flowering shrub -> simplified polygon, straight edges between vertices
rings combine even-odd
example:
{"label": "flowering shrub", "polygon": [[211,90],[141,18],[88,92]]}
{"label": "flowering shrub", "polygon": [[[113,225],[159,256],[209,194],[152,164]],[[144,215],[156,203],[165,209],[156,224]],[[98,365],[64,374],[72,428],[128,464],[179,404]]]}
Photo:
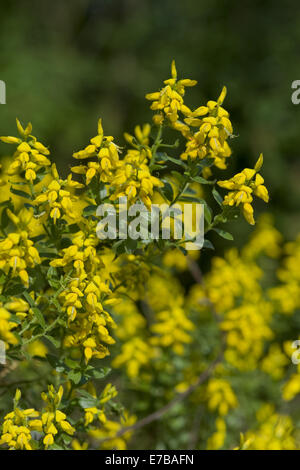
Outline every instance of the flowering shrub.
{"label": "flowering shrub", "polygon": [[[282,333],[282,318],[290,318],[300,305],[299,240],[285,245],[268,215],[261,218],[251,238],[240,252],[232,246],[223,257],[213,256],[211,270],[203,276],[200,266],[207,250],[214,248],[208,238],[211,231],[228,240],[232,240],[231,234],[220,227],[242,214],[248,223],[254,225],[253,204],[255,196],[268,203],[268,192],[260,173],[263,162],[261,154],[253,169],[247,168],[225,181],[216,176],[230,165],[232,154],[229,142],[234,136],[229,114],[222,106],[227,93],[225,86],[218,99],[192,110],[184,101],[186,88],[196,86],[196,80],[178,79],[174,61],[170,76],[160,90],[146,95],[154,112],[152,125],[135,126],[134,135],[124,133],[128,148],[116,144],[112,136],[106,136],[99,119],[97,134],[84,149],[73,153],[77,163],[65,179],[59,174],[47,148],[33,136],[31,123],[24,127],[17,119],[18,137],[0,137],[14,148],[13,156],[4,159],[1,178],[0,301],[0,339],[5,346],[7,362],[0,368],[1,420],[1,446],[5,449],[124,449],[128,446],[150,448],[204,448],[293,449],[299,447],[292,418],[282,411],[281,400],[290,401],[300,392],[300,369],[290,363],[292,339]],[[204,205],[205,241],[200,252],[186,251],[182,239],[98,239],[96,231],[97,224],[96,209],[101,203],[115,204],[125,195],[130,203],[142,202],[149,210],[153,203],[165,202],[169,205],[199,202]],[[283,253],[286,257],[278,273],[278,285],[265,285],[262,265],[274,271]],[[182,281],[188,275],[193,283],[188,290]],[[285,375],[294,366],[293,374]]]}

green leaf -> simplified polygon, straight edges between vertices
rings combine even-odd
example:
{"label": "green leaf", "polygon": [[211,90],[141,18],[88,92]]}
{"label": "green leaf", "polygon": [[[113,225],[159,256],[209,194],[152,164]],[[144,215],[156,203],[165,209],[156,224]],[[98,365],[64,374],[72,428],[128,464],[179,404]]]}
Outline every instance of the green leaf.
{"label": "green leaf", "polygon": [[51,366],[55,369],[59,364],[59,358],[51,354],[47,354],[46,357],[46,358]]}
{"label": "green leaf", "polygon": [[24,292],[25,288],[23,284],[14,284],[13,286],[8,288],[5,292],[6,295],[11,295],[13,296],[22,294]]}
{"label": "green leaf", "polygon": [[58,444],[55,443],[53,444],[50,446],[49,445],[49,449],[54,450],[65,450],[63,447],[58,445]]}
{"label": "green leaf", "polygon": [[166,160],[170,161],[175,164],[183,167],[186,168],[186,165],[182,160],[171,157],[165,154],[165,156],[164,160]]}
{"label": "green leaf", "polygon": [[34,314],[34,315],[38,322],[42,327],[43,328],[47,327],[46,326],[45,320],[43,315],[40,310],[36,307],[33,307],[32,310]]}
{"label": "green leaf", "polygon": [[57,322],[58,324],[64,327],[67,327],[67,323],[64,319],[60,318],[57,320]]}
{"label": "green leaf", "polygon": [[79,368],[77,367],[79,366],[78,362],[73,360],[69,358],[66,358],[65,361],[64,361],[67,366],[71,369]]}
{"label": "green leaf", "polygon": [[95,205],[90,205],[86,207],[85,207],[83,211],[83,216],[96,215],[97,206]]}
{"label": "green leaf", "polygon": [[219,234],[219,236],[220,236],[225,239],[230,240],[234,240],[233,235],[228,232],[218,228],[214,228],[211,230],[213,230]]}
{"label": "green leaf", "polygon": [[58,290],[60,287],[60,282],[59,280],[49,279],[48,282],[51,287],[56,290]]}
{"label": "green leaf", "polygon": [[61,309],[61,305],[60,305],[58,300],[53,298],[50,298],[49,303],[54,305],[60,313]]}
{"label": "green leaf", "polygon": [[94,397],[85,390],[79,390],[79,392],[81,396],[79,399],[79,402],[82,408],[88,408],[92,407],[97,406],[98,402],[97,398]]}
{"label": "green leaf", "polygon": [[174,199],[174,195],[172,186],[171,185],[168,181],[163,179],[164,184],[164,188],[163,186],[162,191],[166,198],[170,201],[172,201]]}
{"label": "green leaf", "polygon": [[47,277],[50,278],[57,278],[57,269],[54,267],[50,266],[47,272]]}
{"label": "green leaf", "polygon": [[2,212],[1,217],[1,228],[4,229],[6,228],[10,221],[10,220],[7,214],[7,208],[5,207]]}
{"label": "green leaf", "polygon": [[212,243],[207,239],[204,240],[203,248],[214,250],[215,250],[215,249]]}
{"label": "green leaf", "polygon": [[60,346],[60,341],[56,340],[56,339],[49,335],[45,335],[45,338],[49,340],[56,348],[59,348]]}
{"label": "green leaf", "polygon": [[78,370],[70,370],[68,374],[68,379],[72,381],[74,384],[78,384],[80,382],[82,375],[80,371]]}
{"label": "green leaf", "polygon": [[20,324],[22,323],[21,319],[19,318],[14,314],[10,314],[9,322],[10,321],[11,321],[15,323]]}
{"label": "green leaf", "polygon": [[168,167],[167,166],[167,165],[158,164],[155,164],[151,165],[151,170],[153,171],[158,170],[162,170]]}
{"label": "green leaf", "polygon": [[57,253],[53,252],[44,252],[40,251],[39,253],[40,257],[45,258],[57,258]]}
{"label": "green leaf", "polygon": [[208,185],[210,185],[215,184],[216,180],[208,180],[200,176],[195,176],[190,178],[192,179],[192,180],[201,184]]}
{"label": "green leaf", "polygon": [[7,207],[7,206],[12,204],[10,199],[6,200],[0,202],[0,207],[4,206]]}
{"label": "green leaf", "polygon": [[67,445],[71,443],[73,439],[73,437],[68,435],[69,434],[63,433],[62,436],[62,438],[65,444]]}
{"label": "green leaf", "polygon": [[97,405],[97,403],[94,399],[90,399],[83,397],[79,399],[79,404],[80,404],[82,408],[86,409],[87,408],[91,408]]}
{"label": "green leaf", "polygon": [[215,189],[217,188],[213,188],[212,193],[214,198],[218,204],[222,207],[223,205],[223,200],[221,196],[217,190]]}
{"label": "green leaf", "polygon": [[106,367],[104,368],[98,369],[94,369],[92,373],[95,379],[100,379],[104,378],[110,373],[111,369],[112,368]]}
{"label": "green leaf", "polygon": [[186,179],[184,175],[178,172],[179,171],[172,170],[171,172],[172,176],[173,176],[177,179],[178,179],[179,184],[183,184],[183,183]]}
{"label": "green leaf", "polygon": [[32,199],[30,195],[27,193],[23,191],[15,189],[16,188],[11,187],[10,190],[10,192],[20,197],[25,198],[30,200]]}
{"label": "green leaf", "polygon": [[5,273],[1,270],[0,273],[0,285],[4,284],[6,280],[6,276],[7,277]]}
{"label": "green leaf", "polygon": [[35,303],[34,301],[27,291],[25,290],[23,293],[23,295],[24,297],[31,307],[35,307]]}
{"label": "green leaf", "polygon": [[46,235],[42,234],[35,237],[32,237],[31,240],[36,243],[37,242],[42,240],[46,237],[44,236]]}
{"label": "green leaf", "polygon": [[67,228],[69,233],[74,233],[80,230],[79,229],[79,228],[77,224],[75,222],[74,224],[68,225],[68,227]]}
{"label": "green leaf", "polygon": [[212,221],[212,215],[213,217],[212,209],[208,206],[207,202],[203,199],[199,199],[199,203],[203,204],[204,206],[204,216],[206,221],[208,225],[210,225]]}
{"label": "green leaf", "polygon": [[192,202],[196,203],[200,203],[200,201],[199,197],[188,196],[186,195],[182,195],[179,199],[179,201],[187,202],[192,203]]}

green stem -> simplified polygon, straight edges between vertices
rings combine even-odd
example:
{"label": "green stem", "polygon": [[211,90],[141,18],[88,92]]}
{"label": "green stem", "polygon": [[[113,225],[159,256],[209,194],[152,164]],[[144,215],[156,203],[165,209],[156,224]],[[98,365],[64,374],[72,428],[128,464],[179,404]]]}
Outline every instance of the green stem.
{"label": "green stem", "polygon": [[178,193],[171,204],[172,205],[176,203],[184,193],[188,187],[189,183],[189,181],[185,181]]}
{"label": "green stem", "polygon": [[149,166],[151,168],[155,162],[157,150],[161,143],[162,130],[163,128],[161,124],[158,129],[157,135],[155,140],[152,146],[151,151],[152,155]]}

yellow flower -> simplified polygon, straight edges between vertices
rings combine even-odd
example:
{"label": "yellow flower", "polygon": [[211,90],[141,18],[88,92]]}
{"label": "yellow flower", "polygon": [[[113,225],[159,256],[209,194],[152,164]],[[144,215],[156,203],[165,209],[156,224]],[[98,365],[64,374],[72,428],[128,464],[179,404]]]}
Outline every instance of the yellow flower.
{"label": "yellow flower", "polygon": [[253,208],[251,204],[253,200],[253,194],[267,202],[269,199],[267,188],[263,185],[264,179],[257,172],[261,167],[263,162],[263,158],[261,154],[254,169],[245,168],[242,172],[237,174],[229,180],[219,181],[218,185],[223,188],[227,189],[230,191],[225,197],[223,204],[230,206],[242,206],[242,211],[245,218],[249,224],[254,225],[255,223],[253,215]]}
{"label": "yellow flower", "polygon": [[64,420],[62,421],[59,422],[59,423],[63,431],[70,435],[73,435],[75,432],[75,428],[71,426],[69,422]]}
{"label": "yellow flower", "polygon": [[208,406],[211,411],[217,410],[221,416],[227,415],[230,409],[237,407],[238,403],[237,399],[229,383],[223,379],[219,379],[213,378],[208,381],[206,396],[207,394]]}
{"label": "yellow flower", "polygon": [[226,435],[226,425],[225,421],[221,418],[217,418],[216,421],[216,432],[211,436],[209,438],[207,442],[207,449],[210,450],[217,450],[223,447],[225,441]]}
{"label": "yellow flower", "polygon": [[146,94],[146,99],[152,101],[151,109],[159,113],[154,115],[153,120],[156,125],[161,125],[165,118],[172,127],[178,120],[180,111],[184,115],[190,115],[191,113],[190,109],[184,104],[183,97],[185,93],[185,87],[195,86],[198,82],[195,80],[185,79],[177,80],[177,72],[175,64],[175,61],[172,61],[171,68],[171,78],[164,81],[165,87],[158,92],[150,93]]}
{"label": "yellow flower", "polygon": [[28,345],[28,352],[31,356],[46,357],[46,356],[48,352],[48,348],[44,345],[42,341],[36,340]]}
{"label": "yellow flower", "polygon": [[[199,129],[193,134],[189,129],[178,127],[187,140],[185,151],[180,155],[183,160],[193,160],[197,159],[201,160],[207,158],[212,159],[214,165],[221,169],[226,169],[226,159],[231,156],[231,150],[227,142],[228,138],[232,135],[233,130],[232,125],[229,119],[229,113],[221,106],[225,98],[227,91],[225,86],[223,89],[217,101],[208,101],[206,106],[201,106],[194,111],[190,113],[189,117],[185,118],[184,121],[189,126],[196,127]],[[203,176],[206,176],[204,171]]]}
{"label": "yellow flower", "polygon": [[100,181],[107,183],[110,182],[112,176],[112,172],[116,167],[119,160],[118,152],[120,152],[120,148],[112,141],[114,140],[112,136],[104,136],[102,124],[102,120],[98,119],[98,134],[90,140],[90,144],[84,149],[74,153],[73,156],[76,159],[84,159],[94,157],[98,157],[96,162],[91,161],[86,164],[88,165],[81,165],[72,167],[72,171],[77,174],[86,174],[86,182],[87,186],[91,182],[95,175],[98,175]]}
{"label": "yellow flower", "polygon": [[73,203],[77,201],[78,198],[71,193],[74,188],[80,188],[84,186],[77,182],[73,181],[71,175],[66,180],[62,180],[58,177],[55,165],[54,163],[52,166],[52,172],[53,176],[57,176],[57,178],[53,179],[47,187],[37,196],[33,202],[35,204],[40,208],[40,212],[46,211],[55,224],[57,220],[65,216],[74,220],[75,218]]}
{"label": "yellow flower", "polygon": [[47,157],[50,153],[48,149],[33,136],[31,135],[32,127],[30,122],[24,130],[19,120],[17,118],[17,128],[22,138],[17,138],[9,136],[7,137],[0,137],[3,142],[11,144],[17,144],[17,149],[14,155],[14,158],[7,171],[8,175],[15,175],[25,172],[25,179],[33,183],[37,176],[37,172],[42,168],[50,166],[50,162]]}
{"label": "yellow flower", "polygon": [[46,449],[48,449],[48,447],[54,443],[54,439],[52,434],[48,434],[44,437],[43,442],[44,444]]}
{"label": "yellow flower", "polygon": [[119,161],[115,175],[112,177],[111,184],[114,189],[110,197],[111,200],[114,201],[121,197],[127,197],[129,204],[133,204],[138,200],[142,201],[148,209],[151,206],[154,188],[163,186],[163,183],[157,178],[151,175],[147,162],[146,156],[141,152],[137,150],[129,150],[124,159]]}
{"label": "yellow flower", "polygon": [[139,143],[140,144],[144,146],[148,146],[149,142],[149,137],[151,129],[151,127],[149,123],[145,124],[141,127],[140,125],[135,126],[134,131],[134,136],[131,135],[127,133],[124,133],[124,137],[128,143],[137,148]]}
{"label": "yellow flower", "polygon": [[72,446],[73,450],[87,450],[88,448],[88,443],[86,442],[82,443],[84,444],[80,444],[80,442],[76,439],[75,438],[72,442]]}
{"label": "yellow flower", "polygon": [[26,287],[29,287],[29,277],[26,268],[29,267],[33,267],[41,262],[37,249],[33,245],[35,244],[28,238],[28,232],[23,230],[18,233],[11,233],[4,239],[0,240],[0,268],[7,274],[11,270],[13,277],[18,276]]}

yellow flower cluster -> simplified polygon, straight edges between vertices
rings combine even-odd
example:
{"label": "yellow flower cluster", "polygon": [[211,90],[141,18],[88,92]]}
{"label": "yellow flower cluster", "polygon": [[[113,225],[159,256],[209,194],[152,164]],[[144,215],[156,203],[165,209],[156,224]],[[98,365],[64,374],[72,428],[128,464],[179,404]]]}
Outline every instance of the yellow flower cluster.
{"label": "yellow flower cluster", "polygon": [[75,432],[75,430],[67,420],[67,415],[58,409],[63,395],[63,388],[64,387],[60,386],[57,392],[52,384],[48,388],[48,393],[43,392],[41,395],[42,398],[46,404],[46,407],[44,411],[41,416],[40,431],[44,430],[45,436],[43,442],[46,448],[54,443],[55,435],[59,433],[59,431],[64,432],[72,436]]}
{"label": "yellow flower cluster", "polygon": [[118,152],[120,152],[120,148],[112,141],[114,140],[112,136],[104,136],[102,121],[100,118],[98,124],[98,134],[90,140],[90,144],[84,149],[74,153],[73,156],[76,159],[85,159],[97,156],[97,162],[88,162],[87,165],[81,165],[72,167],[72,171],[77,174],[85,175],[85,178],[87,186],[91,182],[95,175],[98,175],[100,181],[107,183],[111,182],[112,172],[116,167],[119,160]]}
{"label": "yellow flower cluster", "polygon": [[115,325],[113,320],[109,314],[104,308],[103,304],[109,305],[114,300],[109,298],[111,291],[105,279],[102,278],[100,271],[103,264],[99,255],[97,254],[96,247],[99,241],[94,232],[87,228],[86,231],[81,231],[76,233],[71,237],[72,243],[69,247],[62,250],[63,257],[54,260],[50,262],[52,267],[63,267],[66,272],[74,273],[74,277],[70,276],[70,278],[65,289],[61,292],[58,298],[61,304],[63,312],[66,312],[68,320],[68,329],[64,341],[65,347],[82,347],[87,362],[93,357],[102,358],[109,354],[108,349],[101,343],[112,344],[116,341],[110,335],[107,327],[113,328]]}
{"label": "yellow flower cluster", "polygon": [[157,178],[152,175],[148,166],[148,159],[151,158],[151,150],[148,146],[151,127],[147,124],[142,128],[136,125],[135,132],[135,137],[125,132],[125,138],[134,148],[128,150],[124,157],[120,160],[118,154],[122,150],[113,141],[113,136],[104,137],[101,120],[99,120],[98,127],[98,135],[91,140],[91,144],[84,149],[73,154],[73,157],[77,159],[83,159],[97,156],[98,160],[96,163],[92,161],[85,165],[76,166],[71,169],[75,173],[85,175],[87,186],[98,173],[100,181],[110,186],[105,186],[110,194],[110,200],[114,201],[123,196],[127,196],[129,204],[133,204],[138,200],[142,201],[149,209],[151,202],[154,187],[162,187],[163,183]]}
{"label": "yellow flower cluster", "polygon": [[272,405],[266,404],[257,413],[257,418],[259,425],[257,430],[248,431],[245,436],[247,444],[246,447],[249,450],[294,450],[297,448],[295,439],[292,433],[294,425],[290,417],[285,415],[280,415],[276,413]]}
{"label": "yellow flower cluster", "polygon": [[281,245],[283,238],[282,234],[274,227],[274,222],[272,216],[269,214],[262,214],[258,221],[257,228],[253,234],[251,235],[249,240],[242,250],[242,255],[246,258],[254,259],[263,254],[271,258],[275,259],[279,257],[282,250]]}
{"label": "yellow flower cluster", "polygon": [[206,392],[208,408],[213,411],[217,411],[221,416],[228,414],[229,410],[238,406],[238,402],[236,397],[228,381],[221,379],[217,378],[213,378],[208,381]]}
{"label": "yellow flower cluster", "polygon": [[219,181],[218,185],[223,188],[227,189],[230,191],[225,197],[223,204],[226,206],[242,206],[242,211],[245,218],[251,225],[255,225],[253,214],[254,210],[251,204],[253,200],[253,194],[267,202],[269,199],[267,188],[263,184],[264,180],[258,172],[263,164],[263,157],[261,154],[254,169],[245,168],[242,172],[237,174],[229,180]]}
{"label": "yellow flower cluster", "polygon": [[[156,360],[160,358],[160,348],[169,349],[178,355],[183,355],[186,346],[192,343],[192,338],[191,334],[194,329],[194,325],[187,315],[184,308],[184,297],[181,292],[179,285],[176,286],[177,292],[172,298],[168,294],[169,290],[176,282],[175,278],[165,277],[157,272],[150,277],[137,299],[141,301],[145,307],[147,313],[145,318],[145,313],[139,311],[134,303],[127,299],[114,307],[119,319],[120,328],[115,332],[122,341],[122,346],[119,353],[112,362],[114,368],[124,367],[129,378],[133,379],[148,369],[150,365],[155,366]],[[135,289],[135,296],[138,294]]]}
{"label": "yellow flower cluster", "polygon": [[281,283],[280,285],[269,289],[269,296],[274,302],[277,308],[285,314],[292,314],[296,309],[300,307],[300,276],[299,272],[300,254],[300,238],[299,235],[294,242],[290,242],[285,245],[283,249],[285,256],[282,266],[278,270],[277,275]]}
{"label": "yellow flower cluster", "polygon": [[23,410],[18,407],[18,403],[21,397],[21,391],[17,390],[14,402],[15,404],[14,411],[7,414],[4,418],[3,429],[0,441],[0,444],[6,444],[12,450],[31,450],[39,448],[39,443],[32,435],[33,430],[42,434],[41,439],[45,449],[54,444],[56,436],[62,433],[73,435],[75,430],[68,421],[66,414],[58,409],[63,395],[63,389],[61,386],[57,393],[52,384],[48,388],[48,393],[43,392],[41,395],[43,400],[46,402],[46,406],[41,413],[32,408]]}
{"label": "yellow flower cluster", "polygon": [[223,258],[215,256],[212,260],[211,270],[205,275],[205,286],[201,285],[197,285],[193,286],[190,292],[190,300],[193,305],[200,307],[206,306],[206,300],[209,299],[214,305],[217,313],[221,315],[236,306],[238,299],[244,299],[245,303],[258,302],[262,294],[259,282],[263,274],[259,266],[252,260],[246,259],[240,255],[236,249],[232,248],[227,250]]}
{"label": "yellow flower cluster", "polygon": [[0,303],[0,340],[4,342],[5,346],[17,344],[18,342],[12,330],[18,325],[15,322],[11,321],[11,315],[7,308]]}
{"label": "yellow flower cluster", "polygon": [[[227,361],[243,371],[256,368],[263,352],[265,341],[273,339],[271,324],[274,311],[272,303],[264,297],[260,282],[263,273],[253,258],[249,257],[250,251],[245,247],[241,255],[234,249],[229,250],[223,258],[215,257],[212,261],[212,267],[210,271],[204,278],[203,285],[195,285],[191,290],[189,301],[193,307],[201,311],[207,309],[207,305],[212,304],[218,317],[220,328],[226,335],[226,345],[225,357]],[[260,227],[257,232],[259,238]],[[245,250],[248,256],[243,255]]]}
{"label": "yellow flower cluster", "polygon": [[273,343],[270,347],[267,355],[262,359],[261,364],[261,369],[268,374],[275,380],[279,380],[282,379],[285,373],[286,366],[290,364],[290,359],[287,354],[283,352],[281,347],[278,343]]}
{"label": "yellow flower cluster", "polygon": [[13,161],[10,165],[7,171],[8,175],[16,175],[25,172],[25,179],[31,183],[36,180],[38,171],[43,167],[50,166],[50,162],[46,155],[49,156],[50,152],[46,147],[33,136],[31,135],[32,127],[30,123],[27,126],[25,130],[22,126],[18,119],[17,122],[17,126],[21,138],[9,136],[5,137],[0,137],[1,142],[18,145],[13,157]]}
{"label": "yellow flower cluster", "polygon": [[144,149],[144,150],[150,158],[152,156],[149,152],[149,138],[151,130],[151,125],[147,123],[142,126],[139,125],[135,126],[134,131],[134,135],[132,135],[126,132],[124,133],[124,137],[127,142],[135,148],[140,149]]}
{"label": "yellow flower cluster", "polygon": [[[205,199],[205,245],[212,229],[228,239],[228,235],[216,226],[236,215],[239,206],[250,225],[254,223],[252,203],[255,195],[268,202],[268,192],[259,173],[263,160],[261,155],[253,170],[248,168],[218,185],[229,191],[221,205],[218,192],[199,175],[210,176],[212,164],[224,170],[231,153],[228,141],[233,131],[228,112],[222,106],[227,92],[225,86],[218,99],[192,110],[184,104],[185,88],[197,84],[194,80],[178,79],[174,61],[171,67],[171,77],[160,91],[146,95],[152,102],[157,135],[148,124],[135,127],[133,135],[124,133],[130,148],[121,149],[111,136],[105,136],[100,118],[97,133],[86,147],[72,156],[80,162],[72,170],[83,182],[74,181],[70,175],[63,179],[48,158],[50,152],[33,136],[30,124],[25,128],[17,121],[20,137],[2,137],[1,141],[17,145],[12,163],[4,166],[1,182],[6,185],[1,196],[0,281],[0,339],[5,345],[9,367],[24,361],[15,374],[20,381],[38,373],[43,381],[51,377],[56,381],[41,395],[45,405],[40,411],[19,407],[21,395],[17,390],[13,411],[5,415],[1,429],[0,444],[10,449],[46,449],[99,447],[103,449],[125,449],[132,432],[125,429],[137,420],[116,401],[117,389],[105,379],[112,365],[117,382],[130,389],[132,412],[139,408],[135,398],[143,391],[143,412],[151,414],[174,399],[179,409],[173,408],[164,424],[168,435],[170,430],[178,443],[173,429],[186,428],[195,412],[208,413],[215,428],[200,432],[199,444],[215,449],[224,447],[242,419],[247,420],[252,411],[244,416],[241,408],[247,394],[257,392],[257,384],[239,391],[238,384],[257,370],[264,377],[276,387],[283,385],[283,399],[289,401],[300,392],[300,365],[286,382],[282,381],[290,363],[291,352],[276,331],[279,312],[293,314],[300,305],[300,239],[281,248],[282,237],[267,216],[261,219],[249,242],[240,252],[234,248],[226,251],[224,257],[212,257],[210,268],[203,275],[196,259],[200,253],[187,253],[179,240],[100,240],[97,236],[96,206],[103,202],[116,206],[119,198],[126,196],[130,204],[142,201],[149,210],[154,202],[176,201],[180,204]],[[293,448],[297,445],[290,432],[293,424],[289,418],[276,413],[275,409],[258,412],[258,429],[248,431],[244,445],[253,448]],[[176,159],[161,148],[177,148],[177,144],[165,143],[162,137],[165,125],[180,133],[183,145]],[[283,250],[287,256],[277,274],[281,284],[271,289],[272,275],[263,277],[262,260],[272,270]],[[206,196],[210,189],[221,207],[221,213],[216,215],[206,202]],[[39,380],[33,381],[33,396],[43,391]],[[24,403],[28,403],[25,386]],[[67,393],[62,401],[64,386]],[[203,248],[200,260],[206,255]]]}
{"label": "yellow flower cluster", "polygon": [[72,180],[72,176],[70,174],[67,180],[60,179],[54,163],[52,166],[52,171],[53,179],[44,191],[35,198],[33,202],[39,208],[41,215],[45,212],[50,215],[50,217],[56,224],[56,220],[66,216],[74,219],[75,217],[73,203],[79,199],[70,193],[74,188],[78,189],[84,187],[84,185]]}
{"label": "yellow flower cluster", "polygon": [[126,369],[128,377],[133,378],[138,376],[140,368],[145,365],[149,363],[155,354],[153,348],[139,337],[135,337],[130,339],[123,344],[121,350],[120,354],[116,357],[112,363],[112,366],[118,368],[124,366]]}
{"label": "yellow flower cluster", "polygon": [[183,354],[185,344],[191,343],[192,339],[189,333],[194,329],[193,323],[187,318],[184,310],[181,306],[177,304],[177,299],[174,299],[174,301],[170,303],[167,310],[162,310],[156,314],[156,320],[151,329],[154,335],[151,341],[153,345],[159,345],[163,347],[172,347],[172,348],[176,354]]}
{"label": "yellow flower cluster", "polygon": [[[99,406],[90,407],[85,409],[85,414],[84,423],[85,427],[89,426],[96,418],[103,424],[107,423],[107,418],[105,412],[104,405],[113,398],[117,396],[117,391],[115,387],[110,384],[107,384],[104,389],[100,397],[99,402]],[[97,393],[92,394],[95,396]]]}
{"label": "yellow flower cluster", "polygon": [[118,264],[118,269],[116,273],[115,272],[115,277],[120,284],[122,284],[120,291],[125,292],[130,291],[131,297],[137,299],[142,297],[144,293],[146,284],[150,277],[151,271],[151,266],[144,260],[143,256],[131,254],[127,255],[125,254],[120,257]]}
{"label": "yellow flower cluster", "polygon": [[283,391],[282,395],[284,400],[289,401],[295,398],[300,392],[300,369],[298,365],[298,369],[296,373],[292,374],[288,381],[284,384]]}
{"label": "yellow flower cluster", "polygon": [[242,369],[246,366],[248,368],[255,368],[257,361],[261,356],[263,351],[264,342],[273,338],[273,334],[269,325],[272,313],[272,308],[269,303],[263,301],[253,304],[246,304],[233,309],[226,313],[225,318],[221,323],[220,327],[227,333],[227,349],[225,353],[225,357],[227,361]]}
{"label": "yellow flower cluster", "polygon": [[233,131],[231,122],[229,118],[229,113],[222,107],[227,91],[225,86],[216,102],[212,100],[208,101],[206,106],[201,106],[191,113],[190,116],[184,119],[185,123],[190,126],[199,128],[195,133],[185,131],[184,134],[187,138],[186,149],[181,155],[181,159],[201,160],[207,157],[212,159],[215,166],[221,169],[227,169],[226,159],[231,156],[231,150],[227,142]]}
{"label": "yellow flower cluster", "polygon": [[[192,111],[184,102],[185,87],[195,86],[198,83],[194,80],[187,79],[177,80],[177,72],[174,60],[171,67],[171,78],[164,81],[165,86],[160,91],[147,94],[146,98],[152,101],[151,109],[157,112],[153,117],[154,124],[159,125],[167,124],[176,130],[182,133],[186,140],[186,146],[184,152],[181,153],[180,159],[193,161],[198,160],[202,160],[206,157],[211,160],[214,165],[221,169],[227,168],[226,161],[231,154],[231,150],[227,142],[228,138],[232,136],[233,131],[231,122],[229,118],[229,113],[222,107],[227,91],[225,86],[222,91],[217,101],[211,100],[207,102],[206,106],[201,106]],[[203,169],[204,176],[209,176],[211,173],[209,166]],[[180,112],[183,116],[183,121],[180,121]],[[197,131],[192,130],[197,127]]]}
{"label": "yellow flower cluster", "polygon": [[226,424],[223,418],[218,417],[216,420],[216,431],[211,435],[207,441],[207,450],[217,450],[223,447],[225,441],[226,435]]}
{"label": "yellow flower cluster", "polygon": [[[184,346],[192,342],[191,332],[195,329],[193,322],[189,319],[184,307],[184,297],[179,286],[174,279],[162,276],[152,276],[149,282],[147,297],[150,306],[153,310],[155,314],[153,325],[151,327],[151,331],[154,335],[151,339],[151,344],[165,348],[171,348],[176,354],[181,355],[184,353]],[[169,295],[170,289],[174,289],[173,297]],[[157,296],[156,292],[160,292],[161,296]]]}
{"label": "yellow flower cluster", "polygon": [[92,438],[101,442],[101,449],[107,449],[126,450],[127,446],[126,443],[130,438],[133,432],[127,431],[121,436],[117,436],[117,432],[126,427],[128,427],[134,424],[137,418],[133,415],[129,415],[128,411],[125,411],[122,416],[119,422],[111,420],[107,420],[104,424],[101,429],[97,429],[89,431],[89,435],[93,437]]}
{"label": "yellow flower cluster", "polygon": [[183,97],[185,93],[185,87],[191,87],[197,84],[197,80],[185,79],[177,80],[177,72],[175,62],[174,60],[171,65],[171,78],[164,81],[165,86],[160,91],[146,94],[146,99],[152,101],[151,109],[157,112],[154,116],[153,119],[154,124],[159,125],[163,124],[165,117],[172,126],[179,120],[179,111],[184,115],[190,115],[191,112],[189,108],[184,104]]}
{"label": "yellow flower cluster", "polygon": [[147,325],[145,319],[139,311],[135,303],[127,298],[124,298],[121,302],[116,305],[114,309],[118,317],[118,323],[119,327],[116,331],[116,334],[119,340],[122,341],[122,346],[118,354],[112,362],[112,366],[116,368],[124,367],[128,376],[132,379],[138,376],[142,367],[149,365],[155,356],[155,351],[149,343],[149,338],[146,339],[144,333]]}
{"label": "yellow flower cluster", "polygon": [[8,445],[10,450],[16,449],[19,450],[27,449],[25,450],[32,450],[33,448],[31,442],[31,431],[40,430],[40,420],[36,425],[36,420],[32,418],[37,418],[39,415],[39,413],[33,409],[29,409],[21,410],[19,408],[15,408],[15,410],[9,413],[4,417],[3,430],[0,441],[0,444],[4,444]]}
{"label": "yellow flower cluster", "polygon": [[109,198],[114,201],[121,197],[126,196],[130,205],[138,200],[140,200],[145,204],[147,208],[150,208],[153,194],[153,188],[163,187],[163,183],[157,178],[151,175],[146,156],[143,151],[130,149],[123,159],[118,162],[117,168],[115,174],[110,182],[114,188],[113,194]]}
{"label": "yellow flower cluster", "polygon": [[29,277],[27,269],[41,263],[41,261],[38,250],[34,247],[34,243],[29,239],[28,232],[23,230],[18,233],[14,232],[11,233],[5,238],[0,239],[0,267],[8,276],[10,272],[13,278],[14,277],[18,276],[27,288],[29,285]]}

